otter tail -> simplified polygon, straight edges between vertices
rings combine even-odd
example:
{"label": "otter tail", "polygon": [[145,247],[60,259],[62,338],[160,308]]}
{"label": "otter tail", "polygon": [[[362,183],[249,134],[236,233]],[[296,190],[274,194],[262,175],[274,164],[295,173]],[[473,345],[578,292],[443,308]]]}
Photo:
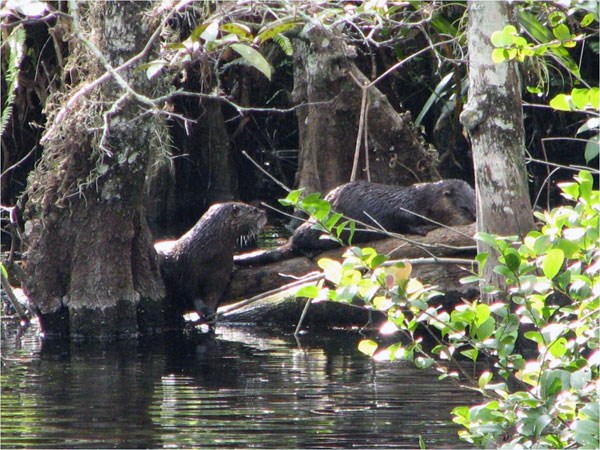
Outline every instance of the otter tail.
{"label": "otter tail", "polygon": [[255,251],[234,256],[234,264],[241,266],[250,266],[263,265],[288,259],[292,258],[294,256],[294,252],[290,243],[289,242],[281,246],[273,249]]}

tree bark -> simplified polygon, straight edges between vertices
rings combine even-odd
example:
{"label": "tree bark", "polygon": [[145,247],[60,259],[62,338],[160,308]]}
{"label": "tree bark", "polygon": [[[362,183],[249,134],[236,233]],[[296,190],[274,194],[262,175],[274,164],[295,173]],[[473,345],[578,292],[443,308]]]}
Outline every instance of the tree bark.
{"label": "tree bark", "polygon": [[[304,187],[309,192],[327,192],[341,184],[350,181],[361,112],[362,91],[357,82],[364,85],[368,80],[352,61],[355,51],[338,36],[322,27],[314,24],[310,29],[294,39],[294,85],[293,96],[295,104],[304,104],[297,109],[300,143],[299,166],[296,179],[296,187]],[[413,123],[408,112],[396,112],[387,99],[377,88],[371,87],[368,94],[369,102],[367,123],[369,152],[369,162],[371,181],[389,184],[405,185],[437,179],[438,175],[435,169],[437,151],[426,144]],[[363,168],[358,175],[357,179],[367,179],[367,173]],[[365,168],[364,149],[361,164]]]}
{"label": "tree bark", "polygon": [[[478,231],[502,235],[516,235],[522,237],[534,227],[527,182],[527,175],[524,157],[525,151],[521,97],[516,63],[510,60],[496,65],[491,58],[493,48],[490,38],[492,33],[503,28],[512,19],[512,4],[502,1],[470,1],[468,6],[469,78],[469,98],[461,117],[461,122],[468,132],[471,138],[474,163],[478,211],[477,217]],[[484,270],[485,284],[504,288],[503,278],[492,271],[498,262],[497,257],[485,243],[478,242],[478,252],[489,252],[489,258]]]}
{"label": "tree bark", "polygon": [[[143,189],[149,157],[149,148],[159,146],[166,135],[166,123],[155,115],[140,117],[143,112],[132,97],[124,98],[122,88],[111,80],[85,97],[63,116],[51,111],[51,126],[46,132],[44,154],[40,163],[29,179],[26,229],[30,246],[27,253],[28,294],[38,309],[45,334],[87,338],[112,338],[153,331],[163,327],[162,311],[165,294],[143,209]],[[150,2],[99,2],[83,5],[81,26],[90,27],[84,32],[114,68],[141,51],[151,31],[146,15]],[[77,66],[84,83],[97,79],[105,71],[79,42],[71,56],[72,65]],[[130,68],[119,73],[135,91],[146,96],[153,88],[143,72]]]}

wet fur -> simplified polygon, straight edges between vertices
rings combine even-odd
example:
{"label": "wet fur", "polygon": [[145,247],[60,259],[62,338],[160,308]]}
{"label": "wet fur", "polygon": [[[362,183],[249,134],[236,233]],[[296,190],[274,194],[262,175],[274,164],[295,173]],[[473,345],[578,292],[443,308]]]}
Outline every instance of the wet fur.
{"label": "wet fur", "polygon": [[[462,225],[474,222],[476,217],[475,196],[474,190],[463,180],[444,180],[438,182],[417,184],[407,187],[393,186],[361,181],[344,184],[331,191],[325,198],[331,203],[333,211],[340,212],[347,217],[393,233],[403,233],[423,235],[440,226],[426,219],[448,226]],[[314,222],[308,221],[297,228],[290,240],[284,245],[273,250],[257,254],[253,257],[236,258],[236,263],[243,265],[260,264],[281,260],[300,254],[311,256],[338,246],[335,241],[328,239],[320,239],[322,232],[313,228]],[[384,238],[386,234],[369,231],[357,231],[361,226],[357,224],[357,230],[352,238],[354,243]],[[348,240],[348,233],[343,233],[342,239]]]}
{"label": "wet fur", "polygon": [[209,317],[215,313],[231,277],[234,251],[240,238],[254,235],[266,224],[266,213],[262,210],[243,203],[230,202],[213,205],[190,230],[178,239],[170,250],[163,253],[159,252],[162,274],[175,315],[181,316],[184,311],[195,310],[202,316]]}

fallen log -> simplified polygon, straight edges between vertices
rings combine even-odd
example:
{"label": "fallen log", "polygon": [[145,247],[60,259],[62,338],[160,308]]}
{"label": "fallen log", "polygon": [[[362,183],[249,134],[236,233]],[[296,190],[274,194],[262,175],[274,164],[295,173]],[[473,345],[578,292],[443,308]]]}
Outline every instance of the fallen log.
{"label": "fallen log", "polygon": [[[258,266],[241,267],[236,266],[230,283],[225,292],[222,304],[228,304],[253,295],[257,293],[269,291],[289,283],[311,272],[319,269],[317,263],[318,259],[324,257],[341,260],[346,248],[339,248],[327,251],[312,259],[301,256],[279,262]],[[393,238],[365,243],[359,246],[375,248],[379,253],[387,254],[393,259],[406,259],[452,257],[468,258],[473,257],[475,253],[473,236],[475,232],[475,224],[449,228],[439,228],[432,231],[425,236],[419,236],[407,235],[405,240]],[[465,271],[454,266],[445,264],[443,266],[433,263],[431,264],[414,265],[414,274],[425,282],[438,285],[442,290],[446,287],[455,287],[460,289],[458,278],[468,275]]]}
{"label": "fallen log", "polygon": [[[298,257],[266,265],[241,267],[236,268],[219,312],[219,321],[224,322],[269,324],[294,326],[299,321],[307,300],[295,298],[294,293],[302,283],[294,283],[293,288],[287,285],[311,272],[318,271],[317,260],[323,257],[341,260],[346,248],[341,248],[324,252],[313,260],[305,257]],[[464,263],[475,255],[473,236],[475,232],[475,224],[456,227],[435,229],[425,236],[406,236],[406,240],[393,238],[367,243],[361,247],[372,247],[396,260],[410,260],[413,266],[412,276],[427,284],[434,285],[447,295],[440,301],[444,304],[454,304],[462,298],[472,298],[477,292],[476,286],[460,284],[459,280],[476,268]],[[351,305],[329,302],[312,302],[304,325],[333,327],[364,326],[370,324],[377,326],[386,318],[382,314]],[[273,291],[268,294],[236,304],[240,299],[247,299],[254,294]],[[461,264],[449,264],[450,258],[460,259]],[[314,277],[307,283],[316,283]]]}

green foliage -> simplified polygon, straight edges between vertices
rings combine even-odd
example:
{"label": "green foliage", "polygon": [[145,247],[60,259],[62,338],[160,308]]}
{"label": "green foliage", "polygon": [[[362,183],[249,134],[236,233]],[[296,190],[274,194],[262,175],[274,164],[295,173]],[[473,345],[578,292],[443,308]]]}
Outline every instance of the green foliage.
{"label": "green foliage", "polygon": [[600,107],[600,90],[597,86],[592,88],[576,88],[571,91],[571,94],[559,94],[550,100],[550,105],[553,109],[561,111],[570,111],[586,113],[591,116],[577,131],[577,135],[591,131],[592,135],[586,146],[584,154],[585,159],[588,164],[600,155],[600,119],[597,113]]}
{"label": "green foliage", "polygon": [[492,53],[492,60],[496,63],[515,59],[522,62],[529,57],[540,57],[550,53],[557,57],[572,74],[579,78],[580,74],[578,66],[566,50],[576,46],[576,41],[580,40],[582,36],[575,36],[563,22],[550,30],[542,25],[535,16],[521,9],[520,14],[520,21],[523,26],[538,42],[530,42],[518,32],[514,25],[506,25],[503,30],[494,32],[491,37],[491,41],[495,48]]}
{"label": "green foliage", "polygon": [[[541,95],[550,82],[549,69],[552,61],[558,62],[575,80],[575,86],[583,84],[579,67],[569,52],[580,43],[584,43],[588,33],[587,28],[598,23],[597,8],[584,2],[578,2],[576,6],[566,12],[558,9],[554,9],[545,2],[539,2],[530,8],[522,7],[518,9],[518,19],[522,32],[512,25],[508,25],[492,34],[491,42],[495,47],[490,58],[496,63],[512,60],[523,62],[527,60],[534,61],[531,65],[537,68],[538,76],[538,85],[526,86],[529,92]],[[597,114],[600,104],[600,90],[596,87],[583,88],[577,87],[572,89],[570,94],[561,93],[553,97],[548,104],[556,110],[582,112],[588,114],[589,118],[579,129],[576,134],[591,132],[584,151],[584,157],[588,164],[600,154],[600,120]],[[541,73],[546,73],[547,81],[542,78]]]}
{"label": "green foliage", "polygon": [[140,71],[145,69],[147,77],[151,79],[167,68],[179,70],[186,64],[198,59],[213,58],[218,61],[227,50],[233,50],[240,57],[229,61],[221,67],[224,69],[232,65],[241,64],[255,68],[267,78],[271,79],[272,69],[271,65],[258,49],[262,45],[271,40],[277,44],[287,56],[291,56],[293,52],[290,40],[283,34],[298,27],[301,23],[297,18],[289,17],[267,23],[256,32],[252,27],[241,22],[231,21],[226,21],[218,15],[214,15],[196,26],[185,40],[167,45],[163,48],[161,58],[152,61],[139,67]]}
{"label": "green foliage", "polygon": [[[497,294],[494,303],[465,302],[448,311],[432,304],[431,299],[439,293],[411,277],[411,265],[399,263],[392,264],[373,249],[351,247],[340,261],[322,259],[318,262],[327,282],[303,291],[308,297],[347,302],[359,300],[370,308],[386,312],[388,320],[381,332],[401,331],[411,338],[408,344],[396,344],[382,349],[375,340],[367,339],[360,343],[358,350],[377,359],[408,359],[421,368],[435,367],[441,374],[440,378],[460,378],[450,367],[460,367],[462,384],[481,393],[485,401],[477,406],[460,406],[453,410],[454,422],[462,426],[458,436],[478,447],[499,446],[506,448],[562,448],[575,447],[598,448],[598,384],[600,363],[600,252],[599,237],[600,193],[593,189],[593,178],[589,172],[581,171],[572,182],[560,184],[564,196],[574,204],[543,213],[535,213],[544,226],[538,231],[532,231],[521,242],[518,238],[479,233],[477,238],[489,244],[499,255],[496,272],[506,279],[507,292],[501,292],[489,285],[486,290]],[[476,362],[482,357],[493,364],[493,370],[484,372],[475,379],[459,365],[462,357]],[[320,213],[320,223],[326,223],[331,211],[314,195],[307,206]],[[430,351],[425,350],[418,335],[424,329],[429,329],[438,344]],[[301,204],[300,191],[294,191],[284,204]],[[481,274],[487,260],[486,255],[478,255]],[[473,275],[464,282],[482,281],[480,275]]]}
{"label": "green foliage", "polygon": [[9,48],[8,65],[5,75],[6,80],[8,85],[5,102],[2,111],[0,119],[0,135],[3,135],[5,128],[9,121],[12,114],[14,100],[19,81],[19,71],[21,62],[25,54],[25,46],[24,48],[26,34],[23,26],[16,26],[7,39]]}

